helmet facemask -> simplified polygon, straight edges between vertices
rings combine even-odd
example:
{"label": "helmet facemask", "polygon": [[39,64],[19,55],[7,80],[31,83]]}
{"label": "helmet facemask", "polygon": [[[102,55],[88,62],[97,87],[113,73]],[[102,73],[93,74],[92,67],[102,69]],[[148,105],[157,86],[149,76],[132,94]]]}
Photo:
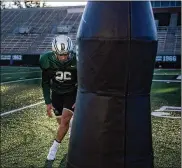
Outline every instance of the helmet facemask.
{"label": "helmet facemask", "polygon": [[72,54],[68,53],[63,54],[59,54],[55,52],[54,53],[56,58],[59,62],[64,63],[69,61],[70,59],[71,61],[71,56],[70,55]]}

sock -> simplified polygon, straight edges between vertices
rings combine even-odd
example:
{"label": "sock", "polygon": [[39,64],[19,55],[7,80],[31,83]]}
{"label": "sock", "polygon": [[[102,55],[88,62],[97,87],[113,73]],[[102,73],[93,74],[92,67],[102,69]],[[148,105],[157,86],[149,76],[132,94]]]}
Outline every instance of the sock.
{"label": "sock", "polygon": [[61,142],[59,142],[55,139],[53,143],[52,147],[57,149],[59,147],[60,143]]}
{"label": "sock", "polygon": [[60,144],[58,141],[54,140],[54,141],[49,151],[47,158],[49,160],[54,160],[56,156],[56,154]]}

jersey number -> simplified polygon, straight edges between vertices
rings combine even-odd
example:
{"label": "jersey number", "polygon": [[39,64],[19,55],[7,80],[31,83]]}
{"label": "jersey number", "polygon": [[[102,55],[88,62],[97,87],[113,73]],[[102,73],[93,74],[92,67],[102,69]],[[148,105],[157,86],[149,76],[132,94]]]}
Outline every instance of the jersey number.
{"label": "jersey number", "polygon": [[72,73],[68,72],[57,71],[56,74],[56,80],[59,81],[67,80],[71,80],[71,74]]}

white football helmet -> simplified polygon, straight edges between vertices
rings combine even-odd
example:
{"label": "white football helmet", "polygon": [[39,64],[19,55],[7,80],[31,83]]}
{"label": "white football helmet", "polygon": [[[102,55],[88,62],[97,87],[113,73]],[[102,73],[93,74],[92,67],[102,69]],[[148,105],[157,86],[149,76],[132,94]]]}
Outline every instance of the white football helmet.
{"label": "white football helmet", "polygon": [[65,35],[60,35],[56,37],[55,37],[52,42],[52,50],[55,54],[56,55],[67,55],[68,53],[68,59],[71,59],[73,50],[73,44],[71,39],[69,39],[71,38]]}

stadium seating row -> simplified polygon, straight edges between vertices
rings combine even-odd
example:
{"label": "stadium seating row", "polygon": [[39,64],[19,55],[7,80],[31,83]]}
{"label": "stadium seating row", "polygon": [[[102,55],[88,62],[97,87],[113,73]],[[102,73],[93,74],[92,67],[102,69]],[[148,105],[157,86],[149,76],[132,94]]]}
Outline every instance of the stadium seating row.
{"label": "stadium seating row", "polygon": [[[51,49],[51,41],[57,34],[62,33],[67,33],[73,39],[74,45],[76,40],[76,33],[82,16],[82,12],[71,12],[73,13],[68,12],[66,7],[61,8],[42,8],[20,9],[2,10],[1,15],[1,53],[6,54],[12,53],[25,54],[39,54],[47,51]],[[169,54],[176,55],[181,55],[181,26],[171,28],[163,26],[157,28],[158,34],[158,55],[166,55],[164,54],[171,55]]]}

